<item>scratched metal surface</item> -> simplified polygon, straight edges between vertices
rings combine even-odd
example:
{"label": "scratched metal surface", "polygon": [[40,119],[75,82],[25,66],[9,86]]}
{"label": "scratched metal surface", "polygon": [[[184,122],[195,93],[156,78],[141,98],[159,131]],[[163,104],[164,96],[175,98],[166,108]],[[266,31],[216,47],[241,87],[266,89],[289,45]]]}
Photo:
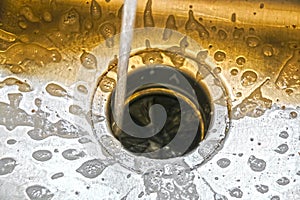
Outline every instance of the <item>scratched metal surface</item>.
{"label": "scratched metal surface", "polygon": [[[274,96],[275,80],[268,81],[261,71],[261,78],[253,85],[245,89],[245,95],[233,102],[233,118],[221,148],[205,162],[201,151],[194,151],[193,158],[183,159],[183,162],[155,163],[140,162],[141,158],[117,152],[123,148],[108,139],[99,143],[93,129],[97,123],[107,124],[106,115],[97,115],[93,111],[92,103],[99,79],[110,63],[119,46],[107,47],[112,42],[111,38],[89,52],[96,56],[97,64],[91,54],[72,54],[74,60],[65,58],[61,63],[48,67],[54,67],[53,72],[57,77],[48,78],[23,74],[14,74],[5,67],[1,68],[0,79],[0,200],[23,199],[34,200],[89,199],[201,199],[205,200],[246,199],[260,199],[273,200],[300,199],[300,109],[296,94],[292,97],[295,103],[287,104],[284,108],[275,101],[269,106],[264,94],[270,94]],[[145,38],[150,40],[151,48],[160,47],[163,39],[156,37],[158,33],[163,35],[164,31],[159,29],[151,30],[148,35],[141,31],[133,44],[133,49],[145,49]],[[241,106],[253,103],[254,100],[260,102],[262,109],[255,109],[248,113],[240,112]],[[165,47],[177,47],[184,36],[174,33],[173,38],[164,43]],[[218,75],[228,89],[233,87],[233,81],[228,79],[229,70],[224,70]],[[100,93],[99,100],[105,106],[104,95],[113,88],[114,84],[110,79]],[[288,66],[285,61],[292,63],[299,55],[290,56],[291,52],[298,52],[298,50],[288,51],[284,61],[279,66]],[[212,53],[207,59],[213,72],[219,67],[214,60]],[[188,37],[189,47],[192,52],[197,42]],[[25,48],[38,48],[42,55],[48,55],[49,51],[33,46],[25,46]],[[79,56],[89,57],[93,62],[83,63]],[[235,90],[229,90],[230,99],[235,99]],[[107,152],[107,146],[113,147],[117,153]],[[194,162],[201,165],[188,170]],[[131,61],[140,63],[134,57]],[[62,68],[56,67],[63,63]],[[116,37],[115,44],[119,44]]]}

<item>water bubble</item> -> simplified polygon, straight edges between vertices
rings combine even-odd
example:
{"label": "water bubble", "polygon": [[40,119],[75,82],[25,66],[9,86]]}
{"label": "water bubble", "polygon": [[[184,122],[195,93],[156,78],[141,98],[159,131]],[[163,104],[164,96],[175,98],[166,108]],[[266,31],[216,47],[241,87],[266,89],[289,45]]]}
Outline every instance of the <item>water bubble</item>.
{"label": "water bubble", "polygon": [[100,85],[100,89],[104,92],[110,92],[115,88],[116,82],[114,79],[107,77],[105,77],[101,80]]}
{"label": "water bubble", "polygon": [[154,21],[154,19],[152,15],[152,0],[148,0],[146,4],[146,6],[144,12],[144,27],[153,27],[155,26]]}
{"label": "water bubble", "polygon": [[77,170],[76,168],[76,172],[77,172],[83,175],[84,177],[92,179],[93,178],[95,178],[101,174],[106,167],[106,165],[99,159],[95,159],[84,162]]}
{"label": "water bubble", "polygon": [[32,9],[28,6],[23,6],[25,7],[21,7],[19,12],[21,16],[22,14],[28,21],[33,23],[40,22],[40,19],[36,16],[34,14]]}
{"label": "water bubble", "polygon": [[262,49],[262,51],[264,55],[264,56],[269,57],[273,56],[274,52],[274,50],[272,46],[273,45],[265,45]]}
{"label": "water bubble", "polygon": [[249,71],[245,71],[242,75],[241,78],[241,82],[242,86],[246,87],[247,86],[253,85],[256,82],[258,77],[257,74],[253,71],[247,70]]}
{"label": "water bubble", "polygon": [[239,71],[238,69],[234,68],[230,70],[230,74],[233,76],[234,76],[238,75]]}
{"label": "water bubble", "polygon": [[52,180],[60,178],[64,176],[64,173],[62,172],[58,173],[57,173],[51,176],[51,179],[54,179]]}
{"label": "water bubble", "polygon": [[84,94],[88,94],[88,90],[86,86],[82,85],[78,85],[77,88],[78,91]]}
{"label": "water bubble", "polygon": [[216,51],[214,55],[214,59],[218,62],[223,62],[226,58],[226,53],[222,51]]}
{"label": "water bubble", "polygon": [[52,153],[50,151],[46,150],[40,150],[33,152],[32,156],[35,160],[43,162],[50,160],[52,157]]}
{"label": "water bubble", "polygon": [[265,170],[266,166],[266,162],[264,160],[257,158],[253,155],[251,155],[248,160],[248,162],[247,162],[251,169],[256,172],[261,172],[261,171]]}
{"label": "water bubble", "polygon": [[251,36],[247,38],[246,41],[247,45],[252,48],[259,46],[260,42],[259,38],[258,38],[254,36]]}
{"label": "water bubble", "polygon": [[45,88],[48,93],[53,96],[58,97],[66,97],[67,95],[67,91],[62,87],[57,84],[53,83],[51,83],[47,85],[46,88]]}
{"label": "water bubble", "polygon": [[255,185],[256,190],[261,193],[263,194],[268,192],[269,191],[269,187],[266,185],[261,184],[259,185]]}
{"label": "water bubble", "polygon": [[16,160],[12,158],[8,157],[6,158],[4,158],[0,159],[0,176],[3,175],[9,174],[12,173],[15,168],[17,164],[16,165]]}
{"label": "water bubble", "polygon": [[85,51],[84,51],[82,55],[80,57],[81,64],[86,68],[89,69],[96,69],[97,67],[97,61],[96,57],[92,54]]}
{"label": "water bubble", "polygon": [[243,65],[247,62],[246,61],[245,57],[241,56],[236,58],[236,63],[239,65]]}
{"label": "water bubble", "polygon": [[229,191],[230,196],[237,198],[242,198],[243,194],[243,192],[238,188],[233,188],[229,190]]}
{"label": "water bubble", "polygon": [[221,40],[225,40],[227,38],[227,34],[224,30],[220,29],[217,34],[218,34],[219,39]]}
{"label": "water bubble", "polygon": [[97,20],[101,18],[102,14],[102,9],[100,5],[98,4],[96,0],[92,0],[90,8],[90,13],[91,15],[93,20]]}
{"label": "water bubble", "polygon": [[282,154],[286,153],[289,149],[288,145],[286,144],[282,144],[278,146],[274,151],[280,154]]}
{"label": "water bubble", "polygon": [[54,195],[50,190],[43,186],[39,185],[35,185],[31,186],[30,185],[27,189],[26,187],[26,193],[30,200],[51,200],[54,196]]}
{"label": "water bubble", "polygon": [[86,154],[86,153],[82,151],[79,151],[75,149],[68,149],[64,151],[63,150],[62,155],[63,157],[68,160],[76,160],[81,158],[87,155]]}
{"label": "water bubble", "polygon": [[280,131],[279,137],[284,138],[282,139],[287,139],[289,136],[288,132],[284,131],[282,131],[281,133]]}
{"label": "water bubble", "polygon": [[222,168],[226,168],[230,165],[231,161],[228,159],[226,158],[222,158],[217,161],[217,165]]}
{"label": "water bubble", "polygon": [[260,3],[260,9],[263,9],[264,7],[264,3]]}
{"label": "water bubble", "polygon": [[282,186],[288,185],[290,182],[290,181],[287,177],[283,177],[279,179],[275,182],[278,184]]}

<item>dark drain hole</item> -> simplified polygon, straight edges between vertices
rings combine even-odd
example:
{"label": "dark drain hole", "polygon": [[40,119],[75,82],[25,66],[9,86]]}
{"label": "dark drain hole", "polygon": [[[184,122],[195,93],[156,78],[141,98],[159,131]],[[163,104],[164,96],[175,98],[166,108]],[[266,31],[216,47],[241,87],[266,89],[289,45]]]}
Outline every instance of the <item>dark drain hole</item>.
{"label": "dark drain hole", "polygon": [[[130,116],[135,123],[140,126],[145,126],[150,123],[149,110],[152,105],[159,104],[166,110],[167,116],[166,122],[161,130],[157,131],[157,127],[153,126],[153,131],[158,134],[147,138],[148,132],[142,133],[146,138],[141,138],[135,137],[122,131],[116,124],[109,108],[110,123],[110,127],[114,135],[121,143],[125,149],[137,155],[141,155],[147,157],[159,159],[166,159],[181,156],[195,149],[198,145],[205,137],[211,118],[211,112],[210,99],[206,89],[185,73],[180,72],[193,88],[195,94],[189,94],[182,88],[178,85],[170,83],[170,87],[167,88],[159,85],[153,84],[141,87],[132,94],[127,100]],[[169,67],[159,67],[154,69],[149,68],[135,71],[128,76],[128,83],[139,77],[149,75],[149,72],[154,73],[153,70],[157,73],[165,73],[166,77],[173,74]],[[130,125],[124,120],[123,126],[130,129]],[[199,104],[199,108],[195,104],[195,100]],[[194,95],[196,99],[189,98]],[[128,110],[123,111],[128,113]]]}

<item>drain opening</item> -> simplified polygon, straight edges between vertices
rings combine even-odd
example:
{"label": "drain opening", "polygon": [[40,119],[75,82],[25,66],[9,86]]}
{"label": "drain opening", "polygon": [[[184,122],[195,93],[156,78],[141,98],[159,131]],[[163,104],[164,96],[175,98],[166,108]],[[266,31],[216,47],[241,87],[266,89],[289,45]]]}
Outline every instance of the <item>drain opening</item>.
{"label": "drain opening", "polygon": [[[210,102],[210,97],[205,87],[194,80],[192,77],[181,71],[176,71],[182,75],[176,77],[175,83],[172,77],[174,78],[174,68],[163,66],[146,67],[148,68],[139,69],[132,72],[128,76],[128,82],[127,91],[129,95],[125,102],[125,108],[124,112],[128,112],[134,123],[142,127],[150,124],[151,130],[146,132],[136,133],[133,135],[141,135],[144,137],[139,137],[133,136],[132,132],[139,130],[132,129],[130,122],[129,124],[125,118],[122,126],[127,128],[122,130],[115,123],[111,109],[111,105],[113,105],[114,91],[113,91],[110,102],[108,112],[110,127],[113,134],[120,142],[125,149],[134,154],[157,159],[164,159],[178,157],[188,153],[197,147],[200,142],[204,139],[210,123],[212,110]],[[130,83],[134,83],[146,76],[154,75],[160,73],[166,80],[168,86],[155,83],[143,85],[133,91],[132,90]],[[150,115],[155,122],[156,114],[151,112],[151,107],[157,104],[163,106],[166,112],[166,121],[162,129],[159,130],[155,123],[151,124]],[[180,79],[186,79],[193,90],[188,90],[180,84],[183,81]],[[133,130],[128,132],[123,130]]]}

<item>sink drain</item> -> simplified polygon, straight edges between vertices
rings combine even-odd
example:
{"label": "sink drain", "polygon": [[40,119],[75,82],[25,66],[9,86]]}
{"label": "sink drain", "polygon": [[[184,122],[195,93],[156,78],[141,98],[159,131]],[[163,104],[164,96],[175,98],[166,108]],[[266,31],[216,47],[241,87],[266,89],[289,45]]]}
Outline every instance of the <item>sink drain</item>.
{"label": "sink drain", "polygon": [[[124,119],[122,130],[117,125],[110,109],[114,99],[114,91],[111,99],[112,103],[109,109],[109,124],[114,135],[121,143],[125,149],[137,155],[141,155],[152,158],[163,159],[181,156],[191,151],[197,147],[200,141],[204,139],[210,123],[211,115],[211,108],[209,95],[206,89],[185,73],[174,69],[168,66],[155,65],[153,66],[148,66],[132,72],[128,77],[128,94],[132,93],[125,102],[126,104],[124,111],[129,113],[134,123],[141,127],[151,124],[149,129],[137,128],[131,124],[131,120]],[[160,113],[150,112],[153,105],[161,105],[166,113],[166,119],[161,129],[155,121],[160,119]],[[150,80],[154,80],[153,76],[158,76],[165,81],[162,86],[157,82],[150,83],[146,85],[140,86],[135,92],[133,85],[146,77]],[[191,86],[189,89],[185,83],[187,83]],[[152,116],[152,122],[149,116]]]}
{"label": "sink drain", "polygon": [[[132,53],[129,60],[128,79],[125,102],[123,122],[121,126],[115,122],[114,98],[117,76],[117,61],[118,48],[109,48],[104,44],[94,49],[92,53],[101,61],[101,65],[95,74],[82,72],[81,78],[87,78],[89,82],[95,80],[95,90],[91,100],[91,119],[94,136],[108,156],[126,168],[139,172],[145,172],[151,168],[160,167],[166,164],[175,163],[185,166],[189,169],[195,168],[204,163],[215,154],[222,146],[230,127],[230,102],[227,92],[212,58],[208,57],[208,52],[190,38],[174,31],[171,38],[167,41],[160,39],[157,35],[163,35],[164,29],[152,28],[135,30],[135,35],[132,44]],[[119,42],[116,35],[115,45]]]}

